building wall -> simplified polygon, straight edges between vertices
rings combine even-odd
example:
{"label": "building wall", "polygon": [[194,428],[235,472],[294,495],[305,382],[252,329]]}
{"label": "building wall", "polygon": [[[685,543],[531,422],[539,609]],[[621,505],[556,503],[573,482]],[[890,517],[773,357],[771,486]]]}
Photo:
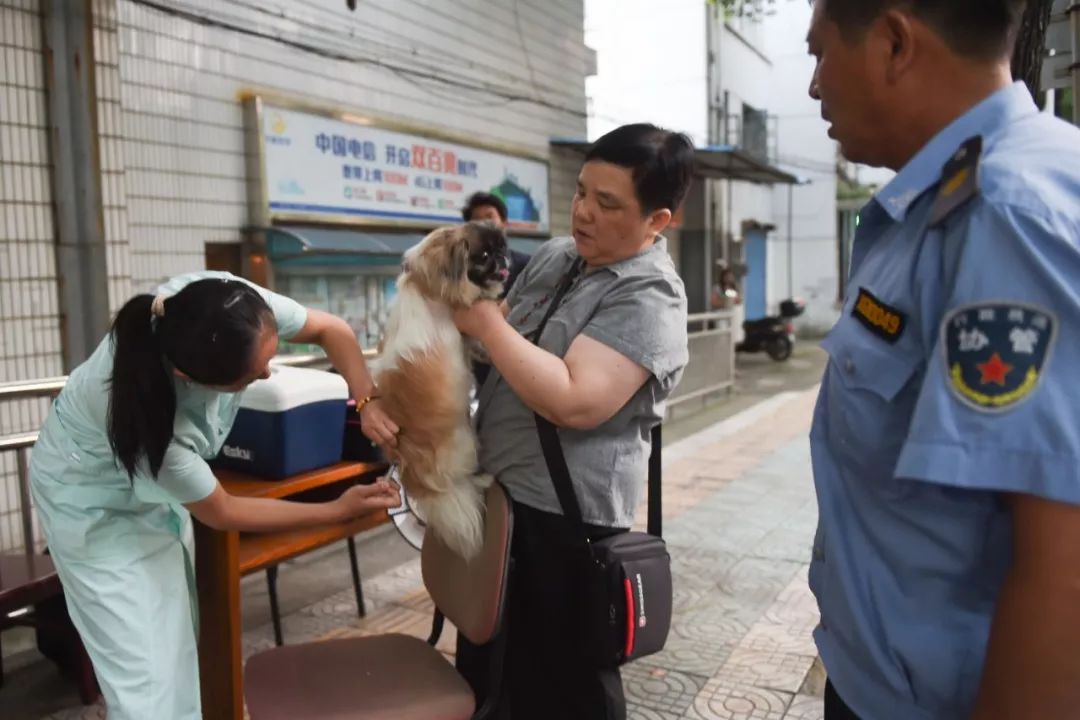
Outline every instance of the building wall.
{"label": "building wall", "polygon": [[[43,33],[41,3],[37,0],[0,0],[0,383],[31,377],[57,376],[63,373],[60,316],[56,290],[57,276],[51,188],[46,87],[42,55]],[[0,551],[22,545],[15,453],[0,453]],[[40,427],[48,401],[32,400],[0,403],[0,435],[32,431]]]}
{"label": "building wall", "polygon": [[[713,101],[713,131],[716,142],[741,146],[740,121],[734,118],[742,118],[744,105],[760,110],[771,111],[769,87],[774,75],[773,63],[760,45],[760,30],[755,23],[732,24],[723,22],[719,15],[714,17],[711,39],[716,66],[711,76],[710,96]],[[713,197],[716,211],[714,236],[721,246],[717,255],[729,263],[739,261],[744,223],[753,222],[763,224],[773,224],[772,192],[770,187],[743,182],[713,181]],[[723,238],[728,240],[724,249]]]}
{"label": "building wall", "polygon": [[808,88],[814,69],[814,60],[806,51],[805,36],[810,23],[811,5],[791,1],[782,5],[776,14],[765,19],[763,26],[769,54],[774,63],[773,79],[769,86],[770,106],[777,116],[778,163],[793,174],[808,180],[809,184],[792,188],[790,249],[791,271],[789,279],[788,187],[777,186],[773,192],[773,216],[777,225],[770,248],[769,302],[776,305],[790,294],[807,301],[807,311],[799,323],[801,327],[823,332],[834,324],[838,311],[839,251],[836,218],[836,175],[837,145],[827,134],[827,124],[821,119],[819,103],[809,97]]}
{"label": "building wall", "polygon": [[[182,11],[356,59],[331,59],[265,39],[167,14],[128,0],[118,0],[128,221],[133,287],[145,288],[170,274],[204,267],[204,242],[234,242],[247,219],[243,119],[239,99],[247,91],[271,92],[389,119],[405,119],[491,141],[513,144],[547,155],[550,137],[585,135],[584,75],[588,57],[583,41],[583,7],[581,1],[509,0],[366,0],[350,13],[343,2],[267,2],[190,0],[172,4]],[[467,91],[438,79],[496,87],[497,92]],[[424,79],[386,68],[392,64],[430,75]],[[537,98],[548,106],[514,100],[505,96]],[[560,208],[552,207],[553,222],[560,216]]]}
{"label": "building wall", "polygon": [[[548,155],[551,137],[586,135],[585,76],[593,59],[583,40],[583,0],[365,0],[351,13],[342,0],[175,0],[167,13],[133,0],[94,0],[94,46],[99,139],[110,308],[114,311],[134,292],[147,290],[168,276],[205,267],[205,243],[237,243],[249,218],[242,96],[251,92],[273,93],[387,119],[402,119]],[[45,90],[41,0],[0,0],[0,383],[63,374],[48,139],[48,105]],[[566,234],[579,158],[552,153],[550,190],[552,234]],[[14,454],[0,453],[0,552],[21,546]],[[0,403],[0,435],[37,430],[49,405],[45,400]]]}

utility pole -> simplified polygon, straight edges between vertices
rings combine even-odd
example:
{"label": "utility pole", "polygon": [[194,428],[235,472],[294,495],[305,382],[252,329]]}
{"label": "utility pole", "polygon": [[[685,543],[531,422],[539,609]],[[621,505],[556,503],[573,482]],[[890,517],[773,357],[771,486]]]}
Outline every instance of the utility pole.
{"label": "utility pole", "polygon": [[794,297],[793,266],[793,184],[788,184],[788,191],[787,233],[787,265],[788,287],[788,298]]}

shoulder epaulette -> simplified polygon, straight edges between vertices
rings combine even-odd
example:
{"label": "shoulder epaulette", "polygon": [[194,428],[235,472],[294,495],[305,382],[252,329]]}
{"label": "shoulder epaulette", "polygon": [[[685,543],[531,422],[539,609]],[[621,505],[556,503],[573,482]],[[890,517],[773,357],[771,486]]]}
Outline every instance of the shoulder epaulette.
{"label": "shoulder epaulette", "polygon": [[963,143],[944,166],[936,198],[930,212],[930,227],[936,226],[979,193],[979,171],[983,145],[982,136],[974,136]]}

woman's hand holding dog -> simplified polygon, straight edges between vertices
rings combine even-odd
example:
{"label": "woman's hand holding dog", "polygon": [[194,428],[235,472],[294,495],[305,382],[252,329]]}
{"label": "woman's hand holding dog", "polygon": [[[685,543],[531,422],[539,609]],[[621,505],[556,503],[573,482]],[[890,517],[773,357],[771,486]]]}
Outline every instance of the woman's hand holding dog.
{"label": "woman's hand holding dog", "polygon": [[365,436],[391,454],[397,443],[396,438],[399,428],[381,408],[379,401],[375,399],[367,403],[360,412],[361,428]]}
{"label": "woman's hand holding dog", "polygon": [[400,497],[399,486],[395,482],[381,478],[374,483],[363,485],[356,485],[349,488],[340,496],[336,502],[340,510],[342,521],[346,521],[375,510],[396,508],[400,505]]}
{"label": "woman's hand holding dog", "polygon": [[479,300],[468,307],[455,310],[454,315],[454,322],[460,332],[483,342],[489,331],[499,323],[505,323],[504,313],[497,302],[490,300]]}

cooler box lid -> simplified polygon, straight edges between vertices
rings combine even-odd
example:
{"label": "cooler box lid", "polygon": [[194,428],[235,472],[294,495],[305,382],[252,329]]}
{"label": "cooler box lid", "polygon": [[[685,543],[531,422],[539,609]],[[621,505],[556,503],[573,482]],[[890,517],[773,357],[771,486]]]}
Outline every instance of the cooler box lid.
{"label": "cooler box lid", "polygon": [[240,403],[241,408],[262,412],[284,412],[297,407],[313,403],[334,400],[347,401],[349,392],[346,381],[339,374],[314,369],[272,365],[270,378],[253,382],[243,393]]}

